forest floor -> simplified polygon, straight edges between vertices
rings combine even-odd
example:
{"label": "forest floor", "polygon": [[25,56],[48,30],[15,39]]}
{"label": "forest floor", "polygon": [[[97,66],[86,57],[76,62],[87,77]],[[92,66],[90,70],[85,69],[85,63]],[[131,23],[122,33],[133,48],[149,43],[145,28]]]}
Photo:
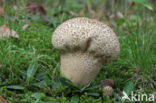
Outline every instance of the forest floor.
{"label": "forest floor", "polygon": [[[18,2],[6,2],[0,6],[0,33],[4,32],[4,30],[14,30],[19,37],[14,36],[10,37],[0,37],[0,103],[17,103],[77,103],[79,100],[79,103],[122,103],[121,99],[123,90],[129,95],[133,91],[139,95],[144,94],[153,94],[156,90],[156,25],[155,21],[156,17],[154,13],[143,6],[132,4],[126,4],[130,7],[124,10],[124,6],[118,9],[119,5],[113,7],[114,3],[109,5],[115,9],[109,9],[103,8],[102,0],[98,0],[98,3],[91,0],[87,2],[73,0],[64,3],[59,0],[54,1],[48,0],[46,2],[38,1],[40,5],[22,0]],[[103,65],[103,66],[99,74],[93,83],[84,89],[80,88],[73,89],[74,86],[70,83],[64,86],[61,80],[60,71],[60,56],[58,51],[52,45],[51,40],[53,32],[57,26],[66,20],[77,16],[84,16],[100,20],[102,22],[107,23],[112,28],[119,38],[121,49],[120,55],[116,61]],[[112,97],[106,95],[100,87],[97,87],[101,80],[105,80],[107,78],[112,79],[115,83],[113,90],[114,92]],[[31,9],[31,6],[34,6],[38,9]]]}

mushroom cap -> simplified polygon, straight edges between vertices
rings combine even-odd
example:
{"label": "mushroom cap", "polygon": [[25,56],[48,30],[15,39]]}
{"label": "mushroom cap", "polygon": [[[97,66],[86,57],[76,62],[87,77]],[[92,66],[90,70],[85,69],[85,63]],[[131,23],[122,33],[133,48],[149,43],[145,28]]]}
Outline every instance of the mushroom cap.
{"label": "mushroom cap", "polygon": [[93,55],[95,57],[97,57],[101,59],[101,61],[103,64],[110,61],[115,60],[116,60],[118,56],[120,53],[120,45],[119,41],[117,37],[110,27],[105,24],[105,23],[98,21],[94,19],[90,19],[85,17],[78,17],[76,18],[70,19],[66,21],[57,27],[53,34],[52,38],[52,42],[53,46],[61,52],[61,54],[70,53],[78,51],[83,52],[81,53],[86,52]]}
{"label": "mushroom cap", "polygon": [[106,80],[101,80],[100,82],[100,86],[103,87],[108,86],[113,87],[115,83],[114,82],[112,79],[104,79]]}

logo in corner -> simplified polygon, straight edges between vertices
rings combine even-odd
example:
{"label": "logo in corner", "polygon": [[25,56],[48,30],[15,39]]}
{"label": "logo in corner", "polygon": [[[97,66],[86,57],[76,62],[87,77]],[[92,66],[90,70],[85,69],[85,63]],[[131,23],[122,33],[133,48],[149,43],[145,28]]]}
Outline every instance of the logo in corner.
{"label": "logo in corner", "polygon": [[123,101],[130,100],[128,101],[132,100],[130,99],[125,91],[122,92],[123,95],[121,99]]}

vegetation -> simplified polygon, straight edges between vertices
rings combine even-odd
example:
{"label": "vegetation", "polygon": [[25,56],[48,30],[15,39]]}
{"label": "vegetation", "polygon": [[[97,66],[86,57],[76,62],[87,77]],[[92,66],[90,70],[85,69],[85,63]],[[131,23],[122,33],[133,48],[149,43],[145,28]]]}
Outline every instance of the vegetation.
{"label": "vegetation", "polygon": [[[81,103],[122,103],[121,98],[123,89],[128,95],[132,91],[149,94],[156,92],[156,27],[155,20],[156,18],[154,5],[156,4],[154,0],[149,1],[143,0],[72,0],[36,0],[36,3],[43,6],[46,12],[46,16],[43,9],[35,10],[30,8],[30,0],[1,0],[3,3],[0,8],[4,10],[4,12],[0,12],[0,25],[6,24],[8,28],[15,30],[19,37],[19,38],[8,37],[0,38],[0,96],[4,98],[10,103]],[[95,81],[92,83],[84,87],[78,87],[74,85],[66,79],[60,76],[60,56],[58,51],[52,46],[51,41],[52,33],[59,24],[66,20],[78,16],[84,16],[97,19],[111,26],[119,38],[121,47],[121,52],[118,60],[104,65]],[[110,97],[105,94],[102,89],[98,86],[100,81],[105,79],[110,78],[115,81],[115,86],[113,88],[114,92],[114,96]],[[29,26],[23,30],[24,25],[28,25]],[[143,101],[139,102],[143,103]]]}

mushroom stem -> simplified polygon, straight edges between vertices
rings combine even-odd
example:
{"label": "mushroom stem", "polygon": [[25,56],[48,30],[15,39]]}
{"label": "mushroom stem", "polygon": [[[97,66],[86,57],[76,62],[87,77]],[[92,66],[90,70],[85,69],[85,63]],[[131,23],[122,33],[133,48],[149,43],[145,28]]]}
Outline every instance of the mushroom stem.
{"label": "mushroom stem", "polygon": [[100,60],[89,53],[76,52],[74,53],[66,53],[61,55],[61,69],[66,77],[67,78],[73,82],[75,84],[80,86],[81,85],[85,85],[89,83],[90,82],[95,79],[95,78],[99,72],[102,66],[102,63],[98,61],[100,61]]}

